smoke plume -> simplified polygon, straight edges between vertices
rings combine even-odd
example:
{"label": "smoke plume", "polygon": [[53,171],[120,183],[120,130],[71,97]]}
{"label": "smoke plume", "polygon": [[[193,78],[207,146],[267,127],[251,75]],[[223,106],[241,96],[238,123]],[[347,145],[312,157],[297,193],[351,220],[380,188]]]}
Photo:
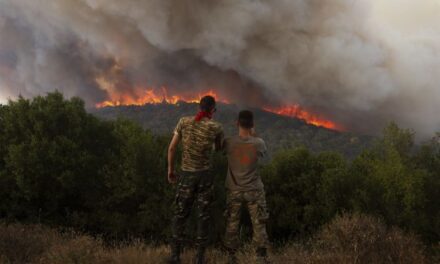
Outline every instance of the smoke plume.
{"label": "smoke plume", "polygon": [[369,133],[378,132],[388,121],[395,121],[402,126],[412,128],[425,138],[440,129],[440,120],[436,112],[440,97],[440,2],[433,0],[416,1],[406,0],[270,0],[223,0],[217,1],[195,0],[56,0],[0,0],[0,98],[37,95],[58,89],[68,96],[81,96],[90,106],[107,99],[113,93],[135,94],[139,88],[164,86],[181,93],[213,88],[231,101],[255,106],[299,104],[341,124],[351,130]]}

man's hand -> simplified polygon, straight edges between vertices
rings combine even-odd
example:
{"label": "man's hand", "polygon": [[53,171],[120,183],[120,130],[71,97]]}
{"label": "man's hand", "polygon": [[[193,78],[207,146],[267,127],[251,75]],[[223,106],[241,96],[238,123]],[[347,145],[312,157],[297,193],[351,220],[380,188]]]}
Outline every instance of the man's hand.
{"label": "man's hand", "polygon": [[215,151],[221,151],[223,150],[224,136],[223,132],[218,135],[217,136],[215,140],[214,147]]}
{"label": "man's hand", "polygon": [[171,184],[176,184],[179,178],[179,176],[172,171],[168,171],[168,182]]}

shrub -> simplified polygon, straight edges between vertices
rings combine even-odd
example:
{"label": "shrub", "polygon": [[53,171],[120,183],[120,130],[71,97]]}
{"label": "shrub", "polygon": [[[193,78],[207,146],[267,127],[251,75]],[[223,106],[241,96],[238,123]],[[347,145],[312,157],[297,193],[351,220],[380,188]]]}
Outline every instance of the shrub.
{"label": "shrub", "polygon": [[349,263],[426,263],[427,261],[424,252],[424,247],[417,237],[411,234],[406,234],[397,228],[389,228],[379,220],[370,216],[356,214],[352,215],[344,215],[336,217],[333,221],[324,227],[321,232],[317,235],[314,243],[315,249],[324,252],[338,256],[345,256]]}
{"label": "shrub", "polygon": [[41,258],[40,263],[65,264],[77,264],[75,263],[88,264],[109,263],[110,259],[105,253],[102,243],[99,239],[94,239],[88,236],[80,235],[70,235],[58,241],[58,243],[53,243],[51,247],[47,248],[45,254]]}
{"label": "shrub", "polygon": [[66,101],[60,93],[52,93],[45,97],[37,97],[31,100],[21,99],[0,108],[0,217],[31,222],[40,222],[73,227],[113,237],[125,237],[131,234],[148,234],[153,239],[162,239],[168,232],[168,222],[162,220],[169,219],[169,206],[172,200],[172,190],[165,182],[167,138],[153,135],[136,124],[125,120],[110,122],[99,120],[85,111],[83,102],[76,97]]}
{"label": "shrub", "polygon": [[54,242],[59,241],[60,237],[58,233],[48,228],[39,225],[25,226],[18,224],[0,224],[0,259],[7,263],[28,263],[42,256],[44,253]]}
{"label": "shrub", "polygon": [[263,178],[266,188],[268,204],[271,215],[269,226],[272,233],[276,238],[288,239],[294,236],[304,236],[309,235],[322,225],[331,219],[337,212],[349,208],[349,203],[353,187],[352,179],[348,173],[348,167],[342,156],[336,153],[323,153],[316,155],[303,148],[291,150],[286,150],[277,154],[269,165],[262,172]]}

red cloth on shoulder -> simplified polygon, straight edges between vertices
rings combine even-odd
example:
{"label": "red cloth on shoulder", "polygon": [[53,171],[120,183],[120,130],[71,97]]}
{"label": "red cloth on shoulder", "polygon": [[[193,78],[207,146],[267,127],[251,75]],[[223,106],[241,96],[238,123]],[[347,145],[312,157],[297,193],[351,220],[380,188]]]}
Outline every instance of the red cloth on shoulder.
{"label": "red cloth on shoulder", "polygon": [[202,120],[204,118],[212,119],[212,113],[204,111],[200,111],[195,117],[195,121],[198,122]]}

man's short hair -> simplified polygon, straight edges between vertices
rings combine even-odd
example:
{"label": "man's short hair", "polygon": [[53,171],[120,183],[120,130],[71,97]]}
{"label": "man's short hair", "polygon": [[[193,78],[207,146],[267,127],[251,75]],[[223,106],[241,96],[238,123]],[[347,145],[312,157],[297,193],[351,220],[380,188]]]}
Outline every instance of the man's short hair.
{"label": "man's short hair", "polygon": [[250,129],[254,127],[254,121],[253,114],[251,111],[247,110],[242,110],[244,111],[240,111],[238,119],[239,126],[246,129]]}
{"label": "man's short hair", "polygon": [[201,98],[200,103],[200,107],[201,111],[211,111],[215,108],[216,104],[215,98],[211,96],[208,95]]}

